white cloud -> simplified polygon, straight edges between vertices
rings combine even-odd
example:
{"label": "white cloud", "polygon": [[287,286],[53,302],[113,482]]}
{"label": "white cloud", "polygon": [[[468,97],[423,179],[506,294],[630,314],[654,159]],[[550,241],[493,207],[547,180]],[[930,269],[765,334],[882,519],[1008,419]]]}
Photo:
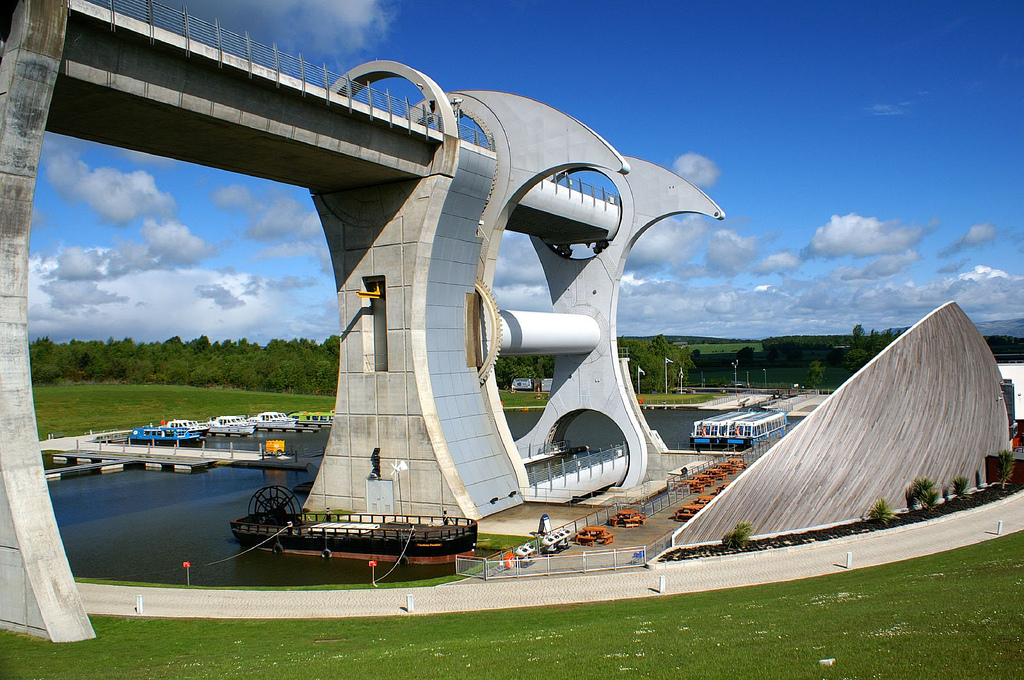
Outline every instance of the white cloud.
{"label": "white cloud", "polygon": [[912,102],[908,101],[893,103],[895,104],[879,103],[866,107],[867,114],[874,116],[896,116],[908,114]]}
{"label": "white cloud", "polygon": [[757,237],[742,237],[734,231],[729,229],[722,229],[712,234],[708,241],[706,253],[706,262],[710,273],[728,276],[732,276],[744,270],[757,256]]}
{"label": "white cloud", "polygon": [[834,273],[837,278],[844,281],[873,281],[892,276],[904,272],[909,265],[921,259],[921,255],[916,250],[908,250],[902,253],[883,255],[867,263],[864,267],[858,268],[846,266],[837,268]]}
{"label": "white cloud", "polygon": [[394,13],[383,0],[281,0],[254,3],[247,0],[207,0],[202,7],[202,17],[208,21],[219,20],[222,27],[238,34],[249,32],[253,39],[268,45],[275,42],[283,49],[297,55],[300,50],[308,60],[316,60],[315,54],[345,56],[364,50],[380,41],[386,35]]}
{"label": "white cloud", "polygon": [[240,297],[236,295],[224,285],[219,283],[205,284],[196,286],[194,291],[199,297],[211,300],[218,307],[225,310],[236,309],[234,308],[245,306],[246,302]]}
{"label": "white cloud", "polygon": [[941,274],[949,274],[956,273],[970,260],[966,258],[956,262],[950,263],[939,268],[936,271]]}
{"label": "white cloud", "polygon": [[920,227],[899,226],[899,220],[881,221],[874,217],[865,217],[852,213],[844,216],[833,215],[828,223],[819,227],[806,251],[808,255],[833,258],[848,255],[864,257],[899,253],[916,246],[924,235],[924,229]]}
{"label": "white cloud", "polygon": [[704,244],[708,228],[707,219],[694,215],[666,219],[653,225],[638,238],[628,256],[626,267],[628,271],[639,277],[650,276],[670,268],[676,268],[698,255]]}
{"label": "white cloud", "polygon": [[171,194],[158,190],[154,177],[143,169],[125,173],[113,167],[91,168],[79,158],[77,144],[65,143],[51,136],[47,140],[43,157],[46,178],[65,200],[87,203],[103,221],[117,225],[124,225],[142,216],[168,217],[175,214],[177,207]]}
{"label": "white cloud", "polygon": [[29,322],[32,337],[47,335],[55,340],[132,337],[140,341],[162,340],[175,335],[187,338],[204,334],[214,339],[244,337],[261,343],[281,336],[323,338],[340,332],[340,323],[331,284],[323,280],[300,280],[292,276],[270,279],[240,272],[194,269],[134,271],[121,277],[100,282],[54,280],[50,278],[53,262],[35,256],[30,259]]}
{"label": "white cloud", "polygon": [[717,165],[709,158],[693,152],[689,152],[677,157],[673,164],[674,172],[696,186],[705,188],[713,186],[719,178],[721,173]]}
{"label": "white cloud", "polygon": [[[964,281],[981,281],[995,279],[1011,279],[1010,275],[1005,271],[982,265],[977,265],[969,272],[958,275],[957,280]],[[1016,279],[1022,279],[1023,277],[1012,277]]]}
{"label": "white cloud", "polygon": [[172,269],[194,265],[214,255],[217,249],[174,219],[163,222],[147,219],[141,231],[144,241],[140,242],[124,240],[117,242],[113,248],[83,248],[79,246],[70,246],[53,255],[40,257],[40,274],[49,280],[65,282],[106,280],[119,278],[135,272],[162,269]]}
{"label": "white cloud", "polygon": [[[286,240],[314,239],[323,242],[324,238],[319,218],[310,205],[305,205],[277,190],[270,190],[265,197],[258,197],[247,187],[240,185],[230,185],[216,190],[211,197],[216,206],[229,210],[234,210],[247,216],[248,223],[243,235],[249,239],[267,242]],[[302,255],[313,254],[305,251]]]}
{"label": "white cloud", "polygon": [[68,311],[75,315],[83,314],[89,310],[98,306],[126,302],[129,298],[109,291],[100,289],[95,281],[72,281],[54,280],[41,285],[40,289],[48,295],[50,305],[54,310]]}
{"label": "white cloud", "polygon": [[986,222],[973,225],[962,235],[955,241],[938,253],[940,257],[947,257],[963,250],[994,241],[997,235],[998,231],[995,225]]}
{"label": "white cloud", "polygon": [[802,265],[803,261],[798,255],[789,250],[784,250],[767,256],[753,266],[752,271],[757,274],[782,273],[795,271]]}

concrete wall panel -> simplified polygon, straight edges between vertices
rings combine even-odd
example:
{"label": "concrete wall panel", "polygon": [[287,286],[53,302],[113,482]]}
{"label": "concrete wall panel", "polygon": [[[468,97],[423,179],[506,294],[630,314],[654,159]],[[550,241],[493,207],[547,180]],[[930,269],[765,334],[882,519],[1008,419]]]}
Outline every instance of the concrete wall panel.
{"label": "concrete wall panel", "polygon": [[677,542],[690,543],[719,539],[741,521],[752,521],[757,534],[776,533],[859,518],[867,513],[874,500],[885,497],[895,508],[906,507],[905,491],[915,477],[923,476],[935,480],[939,489],[949,486],[953,477],[963,474],[974,483],[976,472],[983,469],[985,456],[1007,447],[1006,413],[999,391],[999,373],[990,350],[977,329],[956,304],[950,302],[918,322],[844,384],[686,525]]}

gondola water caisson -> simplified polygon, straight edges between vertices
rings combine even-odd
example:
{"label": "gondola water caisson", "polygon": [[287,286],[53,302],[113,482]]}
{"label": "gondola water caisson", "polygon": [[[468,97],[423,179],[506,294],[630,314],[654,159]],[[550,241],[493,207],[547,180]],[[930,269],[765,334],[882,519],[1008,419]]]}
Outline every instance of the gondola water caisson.
{"label": "gondola water caisson", "polygon": [[427,564],[455,562],[456,556],[473,556],[477,540],[477,523],[473,520],[448,516],[431,516],[304,512],[293,493],[283,486],[268,486],[257,491],[250,500],[247,515],[230,522],[233,534],[242,546],[281,553],[293,553],[319,556]]}

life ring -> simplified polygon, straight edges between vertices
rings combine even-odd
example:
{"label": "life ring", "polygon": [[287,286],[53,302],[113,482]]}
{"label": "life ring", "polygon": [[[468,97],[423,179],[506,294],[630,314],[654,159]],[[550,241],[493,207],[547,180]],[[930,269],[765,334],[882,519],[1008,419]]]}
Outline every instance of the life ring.
{"label": "life ring", "polygon": [[321,553],[321,557],[327,559],[328,559],[332,557],[332,551],[328,549],[324,549]]}
{"label": "life ring", "polygon": [[283,546],[279,543],[281,542],[275,542],[275,543],[272,548],[272,550],[275,554],[279,554],[283,553]]}
{"label": "life ring", "polygon": [[515,565],[515,557],[514,553],[510,551],[505,554],[504,559],[504,564],[507,569],[512,569]]}

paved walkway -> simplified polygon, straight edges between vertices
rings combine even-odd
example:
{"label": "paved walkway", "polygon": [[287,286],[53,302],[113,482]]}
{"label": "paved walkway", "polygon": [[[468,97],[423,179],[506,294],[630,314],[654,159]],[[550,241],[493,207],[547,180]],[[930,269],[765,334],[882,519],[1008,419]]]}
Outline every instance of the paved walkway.
{"label": "paved walkway", "polygon": [[1003,521],[1003,534],[1024,530],[1024,492],[1007,499],[927,522],[846,538],[769,551],[657,565],[651,569],[551,578],[483,582],[471,579],[438,587],[323,591],[260,591],[148,588],[78,584],[89,614],[135,616],[136,596],[142,594],[145,617],[222,618],[328,618],[407,615],[407,597],[413,596],[413,614],[473,611],[563,604],[658,596],[659,577],[664,575],[667,595],[788,581],[844,571],[848,552],[852,552],[854,569],[913,558],[965,546],[994,538],[998,522]]}

